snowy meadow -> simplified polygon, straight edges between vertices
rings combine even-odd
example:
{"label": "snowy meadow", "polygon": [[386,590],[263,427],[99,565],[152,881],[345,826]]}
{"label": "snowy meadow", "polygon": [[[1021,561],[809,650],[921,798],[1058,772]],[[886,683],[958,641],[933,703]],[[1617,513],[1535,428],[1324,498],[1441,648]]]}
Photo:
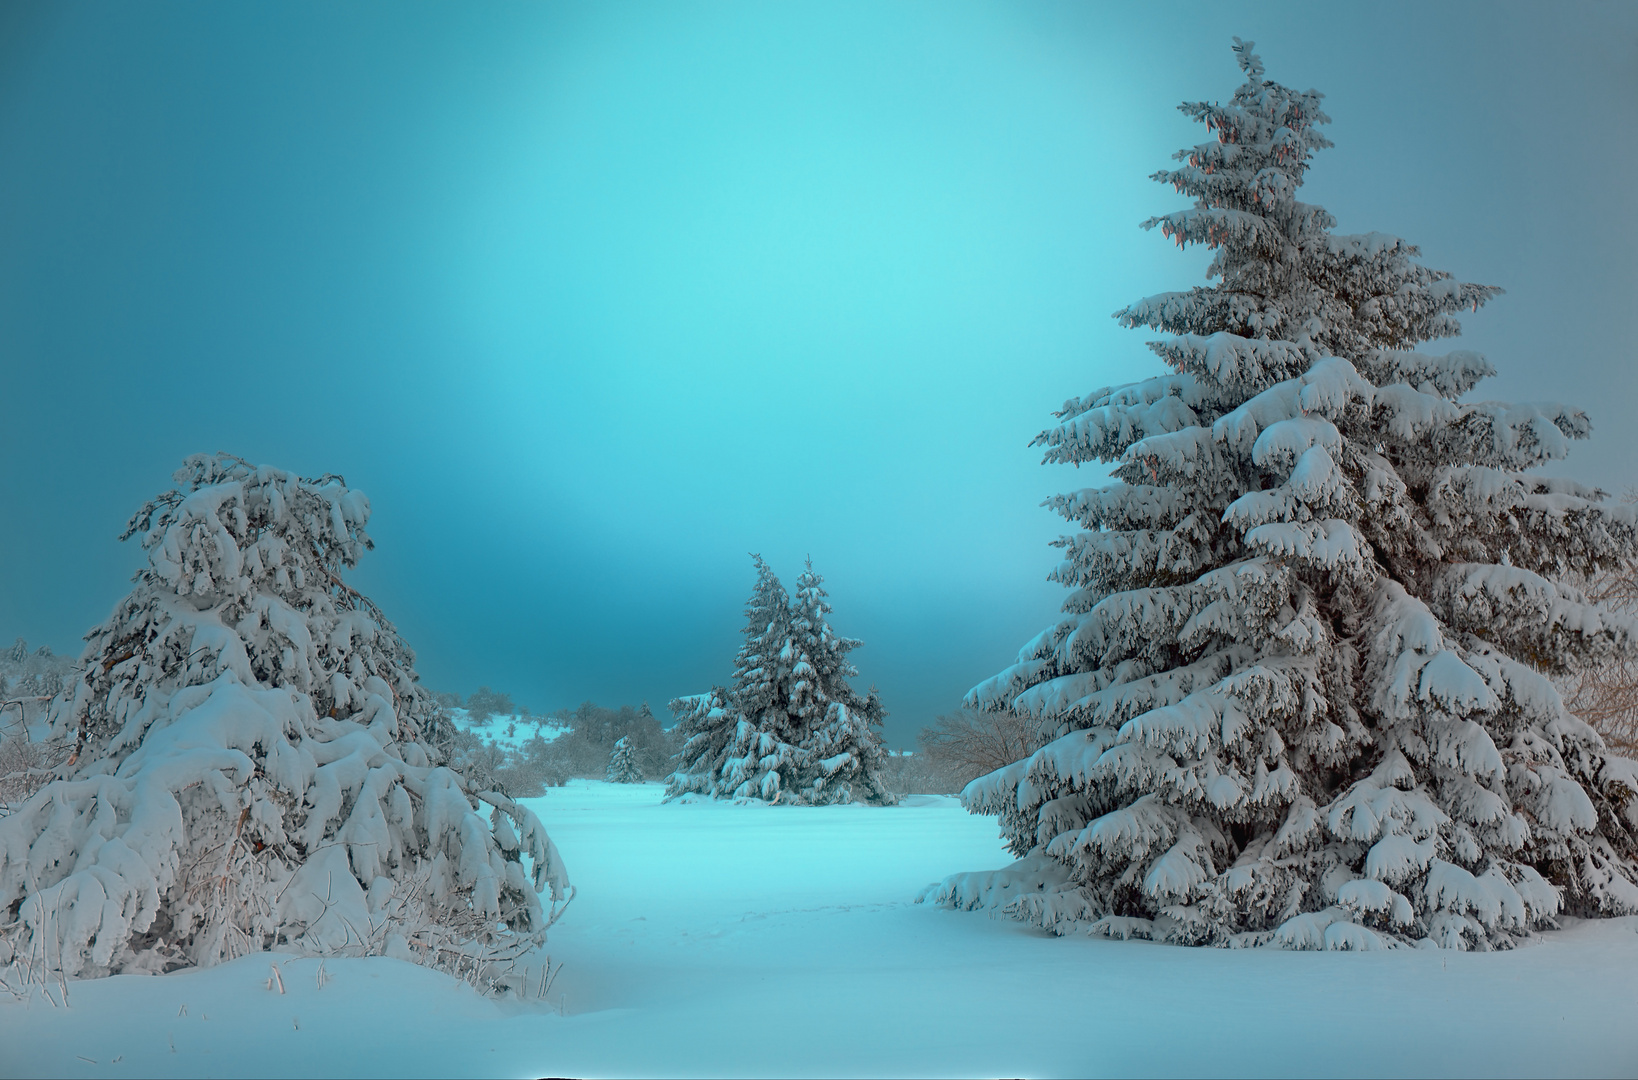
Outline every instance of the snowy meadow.
{"label": "snowy meadow", "polygon": [[[652,699],[629,691],[673,670],[643,635],[695,636],[706,599],[660,601],[658,554],[618,568],[655,597],[618,607],[598,663],[630,700],[533,713],[487,683],[464,697],[424,678],[431,667],[370,586],[378,507],[339,472],[293,470],[225,452],[191,454],[118,534],[139,569],[74,659],[18,641],[0,657],[0,1076],[563,1076],[1638,1075],[1638,500],[1559,473],[1594,421],[1579,404],[1489,400],[1503,367],[1471,348],[1433,349],[1504,292],[1431,265],[1414,242],[1380,231],[1348,232],[1302,189],[1332,143],[1325,94],[1280,82],[1252,41],[1234,37],[1222,57],[1223,95],[1179,104],[1195,140],[1152,175],[1175,206],[1140,222],[1151,238],[1206,257],[1204,284],[1131,298],[1113,320],[1149,339],[1147,365],[1062,404],[1029,446],[1081,478],[1041,504],[1065,523],[1047,576],[1058,606],[918,733],[915,751],[890,750],[890,705],[825,560],[750,557],[739,633]],[[480,611],[591,565],[531,548],[467,602]],[[827,454],[784,432],[698,468],[702,475]],[[523,651],[538,676],[587,680],[566,651]],[[650,549],[680,545],[687,528],[651,513],[639,531]],[[553,519],[593,547],[614,531],[605,516]],[[854,532],[889,535],[842,500]],[[753,482],[742,497],[759,514],[771,498]],[[394,606],[425,620],[413,587]]]}
{"label": "snowy meadow", "polygon": [[[68,1009],[35,996],[0,1006],[0,1072],[14,1076],[1056,1076],[1187,1075],[1270,1076],[1628,1076],[1638,1069],[1629,1016],[1638,994],[1638,919],[1573,922],[1512,953],[1312,953],[1204,950],[1046,934],[1014,922],[914,902],[949,866],[1005,866],[993,819],[968,815],[949,797],[912,797],[896,808],[737,806],[731,803],[661,804],[661,786],[576,781],[533,803],[572,867],[579,894],[548,943],[557,974],[544,1000],[488,1000],[450,977],[390,958],[326,959],[321,989],[318,958],[255,954],[206,970],[70,982]],[[284,990],[267,985],[276,964]]]}

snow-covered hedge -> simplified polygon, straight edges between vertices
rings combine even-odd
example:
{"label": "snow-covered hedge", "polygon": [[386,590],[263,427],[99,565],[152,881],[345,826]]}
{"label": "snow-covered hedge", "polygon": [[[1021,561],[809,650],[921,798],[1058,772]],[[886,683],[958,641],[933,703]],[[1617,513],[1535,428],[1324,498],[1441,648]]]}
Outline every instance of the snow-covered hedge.
{"label": "snow-covered hedge", "polygon": [[440,761],[447,722],[413,671],[413,654],[381,612],[340,577],[367,548],[368,499],[334,475],[311,479],[221,455],[191,457],[175,477],[177,486],[136,513],[122,538],[137,535],[149,560],[107,621],[90,632],[76,677],[50,709],[51,735],[73,746],[61,775],[0,821],[0,961],[82,976],[203,964],[261,949],[382,951],[447,967],[449,949],[470,957],[541,939],[552,918],[537,894],[566,903],[569,884],[557,852],[534,814],[499,793],[478,791]]}
{"label": "snow-covered hedge", "polygon": [[1023,647],[1016,664],[971,691],[969,703],[1033,716],[1043,748],[967,786],[969,808],[997,815],[1021,863],[1013,875],[956,875],[934,893],[956,906],[997,906],[1049,928],[1202,943],[1359,949],[1417,941],[1451,947],[1502,947],[1560,913],[1638,913],[1638,765],[1616,755],[1566,707],[1548,676],[1635,653],[1638,625],[1587,598],[1572,584],[1633,557],[1638,526],[1632,509],[1580,484],[1534,474],[1591,431],[1576,408],[1462,400],[1493,369],[1476,353],[1418,354],[1415,343],[1459,333],[1455,312],[1482,305],[1498,292],[1416,264],[1417,249],[1386,234],[1334,235],[1331,215],[1296,198],[1313,152],[1322,148],[1320,96],[1267,81],[1249,43],[1235,43],[1245,80],[1228,103],[1187,103],[1182,109],[1216,135],[1155,177],[1196,199],[1193,207],[1146,222],[1177,242],[1214,248],[1213,286],[1150,297],[1116,314],[1123,323],[1168,334],[1152,346],[1173,373],[1071,399],[1039,439],[1049,462],[1113,462],[1115,483],[1058,496],[1050,505],[1083,530],[1061,541],[1065,616]]}

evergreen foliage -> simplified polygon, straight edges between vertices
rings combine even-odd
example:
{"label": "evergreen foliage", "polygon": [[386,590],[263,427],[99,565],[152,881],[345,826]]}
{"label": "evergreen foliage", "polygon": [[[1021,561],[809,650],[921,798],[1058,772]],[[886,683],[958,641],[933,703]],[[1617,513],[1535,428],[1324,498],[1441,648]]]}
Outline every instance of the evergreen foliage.
{"label": "evergreen foliage", "polygon": [[340,577],[372,545],[365,532],[370,503],[336,475],[312,479],[220,455],[191,457],[175,476],[177,488],[151,501],[132,518],[123,537],[137,536],[148,557],[130,593],[90,635],[73,683],[52,703],[52,735],[73,749],[59,776],[0,821],[0,961],[84,976],[200,965],[262,949],[379,951],[444,966],[458,952],[469,966],[499,950],[540,941],[554,915],[541,909],[538,891],[563,901],[569,884],[555,849],[534,814],[498,792],[480,790],[441,762],[449,723],[415,675],[413,654],[384,615]]}
{"label": "evergreen foliage", "polygon": [[1318,92],[1298,93],[1267,79],[1250,43],[1235,42],[1245,81],[1227,104],[1187,103],[1181,109],[1216,135],[1155,178],[1194,198],[1193,207],[1146,221],[1177,242],[1213,248],[1212,285],[1147,298],[1115,314],[1122,323],[1168,335],[1151,346],[1173,373],[1071,399],[1037,441],[1049,462],[1112,462],[1114,483],[1053,498],[1049,505],[1083,531],[1061,540],[1065,616],[1023,647],[1016,664],[971,691],[968,703],[1031,717],[1041,749],[968,785],[963,799],[974,812],[996,813],[1020,862],[1006,872],[952,876],[933,895],[957,906],[993,906],[1048,928],[1199,943],[1357,949],[1421,942],[1456,948],[1507,946],[1562,911],[1582,915],[1638,912],[1638,764],[1612,754],[1595,731],[1568,711],[1549,677],[1633,654],[1638,628],[1573,586],[1632,557],[1635,514],[1581,484],[1531,474],[1591,431],[1584,413],[1564,406],[1462,401],[1492,367],[1474,352],[1416,353],[1416,343],[1458,334],[1457,312],[1483,304],[1499,292],[1416,264],[1417,248],[1387,234],[1333,235],[1331,215],[1296,198],[1325,121]]}
{"label": "evergreen foliage", "polygon": [[612,783],[642,783],[645,777],[636,763],[633,747],[629,737],[621,737],[615,744],[611,752],[606,773],[606,780]]}

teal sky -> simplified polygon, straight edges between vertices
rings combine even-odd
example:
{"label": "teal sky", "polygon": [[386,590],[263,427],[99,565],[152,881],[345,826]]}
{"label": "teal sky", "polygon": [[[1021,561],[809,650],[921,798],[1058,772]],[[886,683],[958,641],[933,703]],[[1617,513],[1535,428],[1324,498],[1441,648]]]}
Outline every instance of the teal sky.
{"label": "teal sky", "polygon": [[1638,6],[1607,4],[1121,4],[12,4],[0,14],[0,632],[67,649],[122,596],[141,553],[113,537],[188,453],[221,450],[308,473],[339,472],[373,499],[376,548],[355,575],[417,649],[425,682],[465,693],[486,682],[535,707],[665,700],[727,679],[757,550],[790,582],[810,554],[832,594],[838,631],[862,638],[860,683],[880,686],[898,746],[1053,618],[1061,590],[1045,581],[1059,527],[1040,499],[1100,478],[1042,466],[1028,442],[1066,397],[1156,371],[1141,334],[1118,329],[1108,313],[1146,294],[1197,284],[1206,260],[1136,226],[1182,201],[1146,178],[1203,133],[1174,110],[1180,99],[1227,98],[1239,80],[1229,39],[1254,38],[1273,79],[1326,92],[1336,149],[1321,155],[1305,192],[1351,231],[1384,230],[1421,244],[1427,264],[1509,290],[1454,344],[1484,350],[1502,373],[1487,395],[1584,405],[1598,432],[1565,470],[1617,490],[1638,481],[1632,314],[1638,286]]}

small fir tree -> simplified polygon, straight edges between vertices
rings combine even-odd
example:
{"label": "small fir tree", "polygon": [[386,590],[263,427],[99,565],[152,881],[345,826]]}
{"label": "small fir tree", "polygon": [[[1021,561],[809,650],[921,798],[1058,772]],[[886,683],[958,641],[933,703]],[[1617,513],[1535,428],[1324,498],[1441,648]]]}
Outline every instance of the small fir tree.
{"label": "small fir tree", "polygon": [[497,951],[539,942],[555,914],[543,911],[537,892],[565,901],[568,882],[554,847],[534,814],[498,792],[481,790],[442,763],[449,723],[414,673],[413,654],[381,611],[341,579],[368,547],[369,501],[334,475],[313,479],[219,455],[191,457],[174,477],[178,486],[138,511],[123,536],[138,536],[149,561],[107,621],[90,632],[74,683],[52,704],[52,732],[73,750],[59,777],[0,820],[0,961],[84,976],[208,964],[253,950],[376,951],[437,964],[459,955],[469,969]]}
{"label": "small fir tree", "polygon": [[956,875],[934,893],[959,906],[992,905],[1062,933],[1073,927],[1180,942],[1355,949],[1421,942],[1460,948],[1506,946],[1563,910],[1582,915],[1638,912],[1638,770],[1567,709],[1549,677],[1632,654],[1638,629],[1573,586],[1632,557],[1635,514],[1581,484],[1531,474],[1591,430],[1584,413],[1561,406],[1462,401],[1492,367],[1471,351],[1425,356],[1411,346],[1459,332],[1455,314],[1498,293],[1416,264],[1416,248],[1385,234],[1333,235],[1330,214],[1295,197],[1321,138],[1320,96],[1267,81],[1249,43],[1235,43],[1245,82],[1228,102],[1182,106],[1216,136],[1155,177],[1194,198],[1194,207],[1147,221],[1178,242],[1212,247],[1214,285],[1148,298],[1116,314],[1120,322],[1169,335],[1152,346],[1174,373],[1072,399],[1038,440],[1049,462],[1113,462],[1116,482],[1049,501],[1082,531],[1064,540],[1065,617],[1025,646],[1015,665],[973,690],[968,702],[1031,716],[1044,747],[966,788],[970,809],[997,814],[1020,862],[1004,873]]}
{"label": "small fir tree", "polygon": [[615,744],[611,753],[606,776],[609,783],[643,783],[644,777],[636,762],[633,748],[629,737],[621,737]]}

